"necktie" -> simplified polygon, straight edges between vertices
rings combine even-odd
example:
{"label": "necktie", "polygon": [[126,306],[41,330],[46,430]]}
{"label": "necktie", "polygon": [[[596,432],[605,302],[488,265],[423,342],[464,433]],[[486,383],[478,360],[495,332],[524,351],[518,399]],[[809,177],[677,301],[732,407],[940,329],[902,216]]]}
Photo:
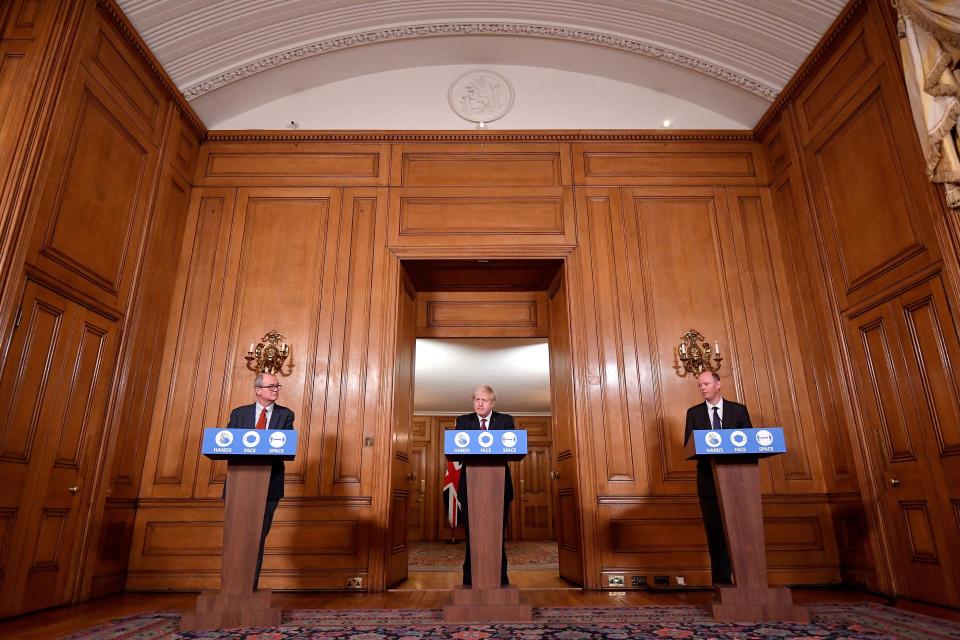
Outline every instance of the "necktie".
{"label": "necktie", "polygon": [[260,414],[256,425],[256,429],[267,429],[267,412],[266,408],[260,409]]}
{"label": "necktie", "polygon": [[487,419],[485,418],[481,418],[481,429],[483,430],[487,430]]}
{"label": "necktie", "polygon": [[718,430],[722,429],[721,419],[718,412],[718,407],[714,406],[712,409],[713,411],[712,424],[712,428]]}

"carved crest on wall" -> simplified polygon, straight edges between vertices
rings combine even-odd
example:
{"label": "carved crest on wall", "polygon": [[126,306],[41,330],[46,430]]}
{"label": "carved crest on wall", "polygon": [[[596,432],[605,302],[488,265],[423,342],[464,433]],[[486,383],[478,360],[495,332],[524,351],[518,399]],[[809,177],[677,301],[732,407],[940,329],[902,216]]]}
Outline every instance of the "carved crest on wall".
{"label": "carved crest on wall", "polygon": [[486,123],[500,118],[510,111],[514,98],[514,89],[506,78],[496,72],[480,69],[476,69],[463,74],[452,83],[448,92],[448,100],[453,111],[463,119],[476,123]]}

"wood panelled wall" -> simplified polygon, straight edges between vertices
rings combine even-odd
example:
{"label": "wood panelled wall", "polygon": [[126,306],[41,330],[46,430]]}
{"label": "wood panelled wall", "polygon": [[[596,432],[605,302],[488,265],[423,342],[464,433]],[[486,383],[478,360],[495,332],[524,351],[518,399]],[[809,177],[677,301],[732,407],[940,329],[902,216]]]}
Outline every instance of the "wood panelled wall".
{"label": "wood panelled wall", "polygon": [[[747,135],[733,133],[713,139],[606,142],[483,142],[365,144],[263,141],[216,134],[201,147],[168,335],[153,418],[128,573],[128,589],[215,587],[222,517],[223,469],[197,455],[201,427],[224,423],[231,407],[251,400],[251,379],[240,356],[249,341],[275,326],[295,345],[281,401],[295,410],[303,444],[297,461],[288,465],[288,499],[282,502],[268,546],[263,581],[277,588],[343,588],[348,577],[361,576],[370,588],[382,588],[387,472],[392,421],[391,388],[400,259],[425,257],[494,259],[537,256],[564,259],[574,437],[579,463],[567,502],[581,528],[585,585],[600,589],[606,572],[683,573],[691,585],[709,580],[706,547],[693,487],[694,468],[682,455],[683,415],[698,398],[692,380],[676,377],[675,340],[692,325],[721,342],[728,361],[728,392],[750,404],[758,423],[783,425],[793,444],[790,455],[764,464],[771,563],[777,582],[838,582],[840,564],[811,400],[804,376],[793,375],[803,362],[788,283],[787,261],[776,229],[762,148]],[[530,313],[546,311],[546,298],[526,310],[526,331],[537,330]],[[429,294],[432,300],[457,301],[464,294]]]}
{"label": "wood panelled wall", "polygon": [[[390,484],[394,458],[410,465],[408,424],[393,411],[404,394],[398,354],[403,259],[563,259],[559,278],[516,330],[541,333],[545,308],[553,363],[553,429],[561,570],[597,590],[611,574],[682,574],[691,586],[709,581],[708,557],[694,490],[694,467],[682,454],[683,410],[700,399],[691,380],[678,377],[673,348],[691,326],[722,344],[725,394],[747,403],[756,423],[784,427],[792,452],[761,464],[769,567],[775,583],[857,582],[891,593],[960,605],[960,496],[956,318],[958,224],[925,180],[899,71],[893,16],[883,0],[855,0],[755,132],[216,133],[208,136],[110,1],[15,0],[0,7],[0,142],[14,153],[0,157],[0,343],[4,347],[0,382],[17,393],[0,428],[0,462],[6,482],[0,497],[0,615],[122,589],[193,589],[218,585],[224,469],[197,454],[201,428],[225,423],[230,408],[253,398],[242,355],[251,340],[276,327],[294,344],[280,400],[296,412],[302,450],[287,468],[287,492],[268,542],[262,583],[277,588],[344,588],[347,577],[362,577],[364,589],[382,589],[400,548],[389,519],[411,491]],[[455,303],[434,329],[457,322]]]}
{"label": "wood panelled wall", "polygon": [[0,284],[3,288],[2,363],[0,378],[10,393],[0,426],[0,459],[5,483],[0,498],[0,616],[77,600],[123,587],[150,416],[143,410],[152,406],[169,300],[168,274],[177,266],[190,192],[190,177],[204,130],[174,92],[127,23],[111,3],[16,0],[0,7],[0,146]]}
{"label": "wood panelled wall", "polygon": [[948,215],[940,194],[926,181],[903,83],[892,10],[883,2],[854,2],[831,37],[814,54],[757,131],[771,165],[771,193],[790,271],[787,283],[805,353],[801,364],[812,393],[813,421],[821,434],[822,456],[846,578],[883,591],[956,606],[960,601],[960,474],[960,393],[954,369],[958,353],[956,215]]}

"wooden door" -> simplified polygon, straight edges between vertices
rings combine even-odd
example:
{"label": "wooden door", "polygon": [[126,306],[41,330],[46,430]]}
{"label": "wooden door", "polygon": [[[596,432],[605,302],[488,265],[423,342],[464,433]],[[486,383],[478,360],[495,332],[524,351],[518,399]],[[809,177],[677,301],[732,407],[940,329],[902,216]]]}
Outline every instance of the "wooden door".
{"label": "wooden door", "polygon": [[576,437],[574,427],[574,402],[570,326],[568,312],[568,300],[563,279],[559,278],[550,291],[550,340],[551,397],[553,422],[553,443],[556,456],[551,474],[554,482],[555,508],[555,536],[558,543],[560,576],[575,584],[583,584],[583,565],[580,523]]}
{"label": "wooden door", "polygon": [[518,510],[519,522],[517,538],[523,540],[553,540],[554,534],[553,493],[550,473],[553,469],[551,444],[528,444],[528,456],[519,462],[514,470],[519,506]]}
{"label": "wooden door", "polygon": [[428,506],[427,496],[428,492],[428,480],[433,467],[430,463],[431,453],[431,442],[414,442],[411,445],[410,466],[414,475],[411,498],[409,502],[408,522],[409,526],[408,538],[409,542],[428,540],[430,530],[427,515],[433,511]]}
{"label": "wooden door", "polygon": [[853,318],[851,349],[858,387],[857,397],[862,416],[864,435],[876,472],[872,478],[881,501],[883,520],[891,533],[886,541],[889,556],[893,561],[892,572],[895,594],[948,605],[957,601],[957,586],[951,570],[950,527],[943,509],[939,484],[930,449],[935,449],[934,437],[925,418],[924,391],[909,370],[908,362],[913,357],[903,348],[911,339],[901,326],[904,308],[898,299],[875,307]]}
{"label": "wooden door", "polygon": [[21,320],[14,333],[0,381],[9,392],[9,402],[0,429],[0,466],[4,480],[0,489],[0,510],[3,514],[8,547],[20,550],[17,554],[3,553],[1,615],[10,615],[66,603],[73,598],[80,565],[79,541],[92,496],[98,454],[102,446],[106,407],[116,354],[116,323],[30,281],[25,288]]}
{"label": "wooden door", "polygon": [[409,532],[408,519],[411,497],[417,487],[416,476],[412,470],[410,437],[413,406],[415,341],[415,293],[405,278],[401,278],[399,300],[397,335],[397,351],[395,364],[393,434],[391,450],[391,503],[387,544],[386,575],[386,585],[390,586],[406,579],[408,570],[408,538]]}

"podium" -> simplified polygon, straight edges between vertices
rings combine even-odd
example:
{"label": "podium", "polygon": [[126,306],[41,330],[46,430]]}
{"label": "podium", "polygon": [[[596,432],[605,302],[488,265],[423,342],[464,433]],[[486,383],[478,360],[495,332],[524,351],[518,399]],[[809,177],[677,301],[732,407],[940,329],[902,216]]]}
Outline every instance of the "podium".
{"label": "podium", "polygon": [[204,429],[202,453],[212,459],[224,459],[228,461],[220,591],[206,591],[198,596],[195,610],[182,613],[181,630],[207,630],[237,627],[276,626],[280,625],[281,609],[271,607],[272,589],[254,589],[254,579],[272,463],[275,459],[292,460],[297,448],[297,433],[292,430],[211,429]]}
{"label": "podium", "polygon": [[744,622],[773,620],[782,621],[809,622],[809,613],[806,607],[794,605],[789,587],[770,587],[768,583],[758,462],[761,458],[786,452],[782,429],[770,427],[757,429],[694,430],[687,447],[691,458],[708,457],[713,474],[734,576],[735,586],[717,588],[719,602],[712,604],[712,614],[715,620]]}
{"label": "podium", "polygon": [[448,459],[462,462],[469,471],[467,475],[467,489],[469,496],[468,518],[471,553],[472,587],[460,586],[454,589],[452,602],[443,607],[443,621],[449,623],[525,622],[532,621],[532,606],[523,601],[516,586],[500,586],[500,572],[503,538],[505,462],[525,457],[527,450],[526,432],[521,430],[455,430],[445,432],[445,453]]}

